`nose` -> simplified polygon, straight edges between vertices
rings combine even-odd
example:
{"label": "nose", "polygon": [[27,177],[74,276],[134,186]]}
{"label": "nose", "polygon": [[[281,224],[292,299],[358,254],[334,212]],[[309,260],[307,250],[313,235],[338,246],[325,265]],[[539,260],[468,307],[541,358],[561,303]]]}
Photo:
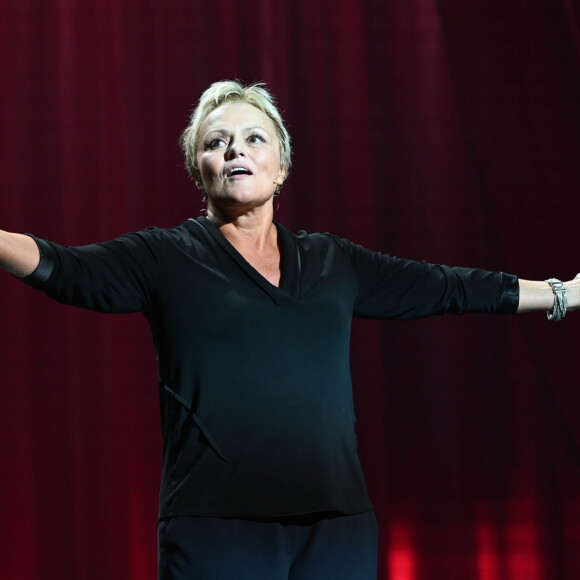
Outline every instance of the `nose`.
{"label": "nose", "polygon": [[245,156],[245,151],[242,140],[235,138],[231,140],[229,145],[226,151],[226,159],[232,159],[241,156]]}

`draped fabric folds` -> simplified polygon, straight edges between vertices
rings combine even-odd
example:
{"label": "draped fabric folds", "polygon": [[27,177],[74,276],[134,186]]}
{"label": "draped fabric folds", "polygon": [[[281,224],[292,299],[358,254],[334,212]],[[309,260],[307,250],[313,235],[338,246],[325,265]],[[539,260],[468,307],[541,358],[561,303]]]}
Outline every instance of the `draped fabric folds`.
{"label": "draped fabric folds", "polygon": [[[202,0],[3,0],[0,4],[0,227],[76,246],[152,225],[171,226],[202,212],[201,195],[184,171],[178,138],[201,91],[222,77],[266,82],[277,96],[293,138],[294,167],[280,198],[276,218],[292,230],[329,231],[376,250],[413,259],[506,271],[527,279],[572,278],[580,268],[577,219],[580,208],[580,10],[574,0],[470,0],[377,0],[206,2]],[[359,449],[380,526],[380,578],[394,580],[527,580],[576,579],[580,574],[580,387],[577,370],[580,318],[573,313],[562,323],[548,323],[542,313],[515,317],[441,317],[409,322],[354,321],[351,361],[358,418]],[[0,281],[0,578],[24,580],[153,580],[156,576],[156,517],[161,447],[154,352],[146,322],[138,315],[106,316],[60,306],[5,274]]]}

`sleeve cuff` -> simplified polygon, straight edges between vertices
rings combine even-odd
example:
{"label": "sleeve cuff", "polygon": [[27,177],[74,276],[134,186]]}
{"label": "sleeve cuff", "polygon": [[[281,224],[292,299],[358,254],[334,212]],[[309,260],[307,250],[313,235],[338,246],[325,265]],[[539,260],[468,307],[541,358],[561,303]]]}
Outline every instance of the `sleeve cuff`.
{"label": "sleeve cuff", "polygon": [[508,274],[501,272],[501,291],[499,307],[497,311],[498,314],[516,314],[519,304],[519,281],[517,276]]}
{"label": "sleeve cuff", "polygon": [[41,287],[51,276],[54,270],[55,264],[52,247],[49,243],[30,234],[25,234],[32,238],[37,244],[40,254],[40,260],[38,265],[34,271],[26,277],[20,278],[20,280],[35,288]]}

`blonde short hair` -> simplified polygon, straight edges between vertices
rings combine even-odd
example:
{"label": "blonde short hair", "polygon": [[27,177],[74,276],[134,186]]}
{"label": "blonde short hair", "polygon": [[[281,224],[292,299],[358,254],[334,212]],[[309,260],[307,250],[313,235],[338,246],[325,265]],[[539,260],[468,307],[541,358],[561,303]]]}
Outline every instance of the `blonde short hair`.
{"label": "blonde short hair", "polygon": [[186,128],[181,136],[181,145],[185,155],[185,162],[186,168],[193,179],[200,182],[201,178],[196,159],[198,151],[198,139],[200,127],[210,113],[224,104],[234,102],[243,102],[254,106],[267,115],[274,124],[277,131],[279,142],[281,167],[284,168],[287,177],[291,164],[291,147],[290,136],[286,128],[273,96],[265,87],[265,83],[256,83],[249,85],[245,85],[238,81],[227,80],[214,83],[203,92]]}

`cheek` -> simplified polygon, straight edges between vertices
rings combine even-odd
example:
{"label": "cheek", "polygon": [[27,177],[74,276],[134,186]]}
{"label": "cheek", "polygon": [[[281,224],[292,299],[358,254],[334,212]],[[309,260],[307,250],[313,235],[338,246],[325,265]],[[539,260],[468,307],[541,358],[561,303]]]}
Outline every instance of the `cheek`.
{"label": "cheek", "polygon": [[274,152],[272,151],[263,157],[263,166],[269,170],[269,172],[276,174],[279,172],[280,166],[280,157]]}
{"label": "cheek", "polygon": [[204,156],[201,156],[198,161],[197,165],[199,169],[200,175],[204,178],[209,178],[213,177],[216,173],[215,163],[213,163],[211,159]]}

